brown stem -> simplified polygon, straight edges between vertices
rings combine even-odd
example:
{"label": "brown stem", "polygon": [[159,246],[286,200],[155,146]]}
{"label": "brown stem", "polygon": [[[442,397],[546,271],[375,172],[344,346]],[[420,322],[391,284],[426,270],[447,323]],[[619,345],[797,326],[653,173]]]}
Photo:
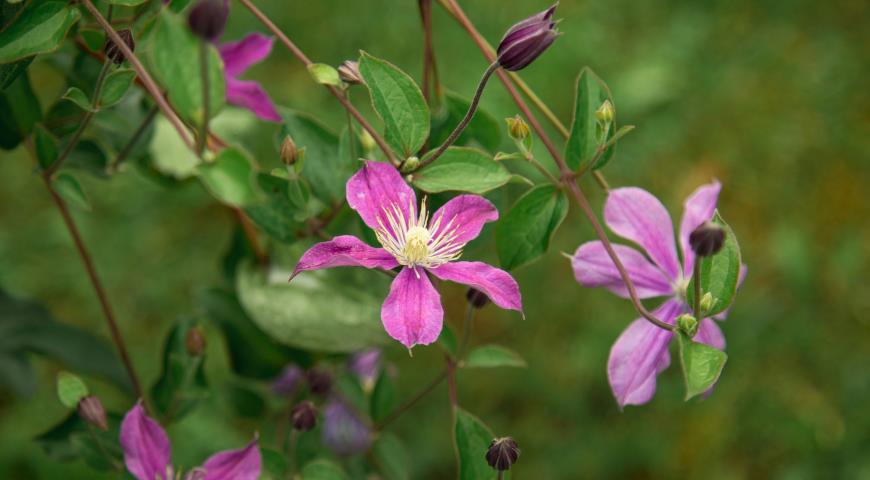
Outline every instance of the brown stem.
{"label": "brown stem", "polygon": [[378,431],[382,430],[398,418],[404,413],[410,409],[437,387],[448,375],[448,371],[446,368],[426,386],[405,403],[394,410],[375,426]]}
{"label": "brown stem", "polygon": [[197,138],[197,153],[201,158],[206,148],[208,135],[208,128],[210,112],[209,72],[208,71],[208,55],[209,57],[208,44],[204,41],[200,41],[199,55],[200,65],[200,72],[202,92],[203,112],[203,118],[200,127],[200,132]]}
{"label": "brown stem", "polygon": [[458,398],[456,382],[456,362],[448,356],[446,360],[447,362],[447,369],[448,391],[449,398],[452,409],[455,411],[458,406]]}
{"label": "brown stem", "polygon": [[240,207],[231,207],[234,213],[252,250],[257,261],[262,266],[268,265],[268,256],[260,244],[255,226]]}
{"label": "brown stem", "polygon": [[117,170],[121,163],[129,156],[133,149],[156,116],[159,110],[158,107],[154,106],[150,110],[131,138],[118,154],[112,165],[112,170]]}
{"label": "brown stem", "polygon": [[[394,166],[398,167],[401,163],[395,157],[389,147],[381,136],[353,105],[348,101],[336,87],[329,85],[323,85],[351,114],[372,137],[388,159]],[[249,0],[238,0],[269,30],[275,34],[284,46],[301,62],[307,67],[313,62],[265,15]]]}
{"label": "brown stem", "polygon": [[696,256],[695,262],[693,266],[693,276],[692,280],[694,289],[693,308],[693,312],[699,323],[702,320],[703,316],[701,309],[701,257]]}
{"label": "brown stem", "polygon": [[[422,92],[427,104],[431,105],[430,98],[430,84],[433,79],[430,75],[430,72],[434,77],[434,83],[437,84],[437,73],[435,70],[434,50],[432,44],[431,0],[418,0],[418,5],[420,13],[423,30],[423,63],[422,86]],[[437,96],[437,86],[436,88],[436,98]]]}

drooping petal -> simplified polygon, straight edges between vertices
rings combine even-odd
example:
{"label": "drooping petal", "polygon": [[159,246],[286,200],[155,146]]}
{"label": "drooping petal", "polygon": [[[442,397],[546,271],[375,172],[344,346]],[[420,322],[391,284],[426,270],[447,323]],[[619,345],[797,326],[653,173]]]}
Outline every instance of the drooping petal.
{"label": "drooping petal", "polygon": [[171,452],[171,446],[168,438],[162,427],[156,422],[148,417],[141,403],[137,403],[125,416],[122,422],[120,430],[120,442],[123,450],[126,467],[131,474],[139,480],[169,480],[171,466],[170,462]]}
{"label": "drooping petal", "polygon": [[721,330],[714,320],[709,318],[705,318],[701,322],[694,340],[705,344],[720,350],[724,350],[726,344],[724,336]]}
{"label": "drooping petal", "polygon": [[259,439],[254,438],[246,447],[236,450],[218,452],[207,459],[201,468],[205,471],[204,480],[258,480],[261,469],[261,454],[257,444]]}
{"label": "drooping petal", "polygon": [[378,268],[390,270],[399,265],[392,255],[382,248],[371,247],[358,238],[348,235],[334,237],[331,241],[316,244],[302,255],[294,270],[293,277],[303,271],[346,266],[357,266],[371,269]]}
{"label": "drooping petal", "polygon": [[245,81],[232,78],[226,78],[226,97],[228,103],[248,109],[258,117],[264,120],[276,122],[280,122],[281,118],[268,95],[262,87],[257,83],[253,81]]}
{"label": "drooping petal", "polygon": [[[608,361],[608,377],[613,392],[619,406],[644,404],[651,399],[656,389],[656,376],[668,366],[670,361],[668,345],[674,334],[649,323],[646,319],[640,318],[631,323],[618,338],[612,347]],[[671,324],[682,308],[676,301],[668,300],[659,307],[654,313],[656,317]]]}
{"label": "drooping petal", "polygon": [[695,255],[694,251],[690,248],[688,238],[692,231],[705,222],[712,218],[716,208],[719,194],[721,190],[721,185],[718,181],[700,186],[686,200],[680,227],[680,244],[684,260],[684,267],[683,272],[686,278],[691,278]]}
{"label": "drooping petal", "polygon": [[366,161],[363,167],[350,178],[346,187],[346,195],[348,203],[362,218],[367,225],[374,230],[380,229],[379,218],[386,229],[392,232],[390,224],[385,216],[387,212],[395,216],[394,209],[398,209],[406,222],[415,217],[417,212],[416,197],[412,189],[403,179],[398,170],[388,163],[371,161]]}
{"label": "drooping petal", "polygon": [[266,58],[272,50],[274,39],[259,33],[251,33],[239,41],[223,43],[219,47],[219,51],[224,63],[224,70],[226,76],[236,77],[242,73],[255,63],[258,63]]}
{"label": "drooping petal", "polygon": [[640,245],[654,262],[674,281],[678,278],[680,267],[677,256],[672,221],[667,211],[660,201],[650,193],[635,187],[618,188],[611,191],[605,204],[604,215],[607,224],[615,233]]}
{"label": "drooping petal", "polygon": [[450,240],[450,243],[464,244],[476,238],[486,223],[497,220],[499,216],[498,211],[492,203],[479,195],[460,195],[451,199],[435,212],[430,219],[429,226],[434,242],[446,234]]}
{"label": "drooping petal", "polygon": [[522,299],[518,284],[509,273],[482,262],[451,262],[428,270],[440,279],[451,281],[472,287],[486,294],[492,302],[502,308],[522,312]]}
{"label": "drooping petal", "polygon": [[382,321],[387,332],[390,336],[410,348],[417,344],[430,344],[438,338],[442,327],[443,317],[443,310],[439,294],[432,284],[423,268],[403,268],[397,277],[393,280],[390,292],[383,305],[381,313]]}
{"label": "drooping petal", "polygon": [[357,414],[341,400],[333,397],[324,408],[324,418],[322,434],[323,443],[340,456],[348,456],[363,453],[370,448],[373,438],[372,430]]}
{"label": "drooping petal", "polygon": [[[592,241],[581,245],[576,251],[571,261],[576,281],[586,287],[604,287],[622,297],[629,298],[627,289],[617,269],[600,241]],[[614,244],[613,248],[626,270],[633,283],[640,298],[649,298],[667,295],[671,294],[673,289],[666,274],[656,266],[650,263],[641,253],[634,249],[626,246]]]}

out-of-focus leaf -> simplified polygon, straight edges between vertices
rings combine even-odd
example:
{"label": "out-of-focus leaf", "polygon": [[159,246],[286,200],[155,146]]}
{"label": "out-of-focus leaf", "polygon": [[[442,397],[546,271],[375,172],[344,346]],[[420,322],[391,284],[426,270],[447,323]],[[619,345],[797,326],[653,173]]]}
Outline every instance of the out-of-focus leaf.
{"label": "out-of-focus leaf", "polygon": [[313,194],[328,204],[343,201],[345,184],[353,173],[355,167],[345,159],[339,157],[339,137],[311,117],[286,109],[279,109],[284,120],[284,124],[279,138],[283,139],[287,134],[291,137],[299,149],[304,149],[305,159],[302,170],[302,176],[310,185]]}
{"label": "out-of-focus leaf", "polygon": [[161,114],[154,120],[154,130],[153,137],[150,147],[150,151],[153,165],[159,172],[177,179],[183,179],[194,175],[200,160],[192,150],[186,146],[170,123]]}
{"label": "out-of-focus leaf", "polygon": [[31,56],[9,64],[0,64],[0,91],[4,90],[9,85],[19,76],[25,72],[32,61],[34,57]]}
{"label": "out-of-focus leaf", "polygon": [[249,264],[239,268],[237,279],[237,290],[240,302],[255,323],[275,339],[284,344],[300,348],[332,352],[352,352],[384,343],[387,338],[380,321],[380,309],[384,297],[389,290],[387,279],[375,272],[363,271],[359,269],[334,269],[302,273],[289,283],[290,269],[283,270],[275,266],[268,272]]}
{"label": "out-of-focus leaf", "polygon": [[465,362],[465,367],[476,368],[509,367],[526,367],[527,365],[524,359],[515,351],[499,345],[483,345],[470,351]]}
{"label": "out-of-focus leaf", "polygon": [[342,468],[332,461],[325,459],[317,459],[305,465],[301,472],[302,476],[302,480],[348,480],[349,478]]}
{"label": "out-of-focus leaf", "polygon": [[307,202],[309,197],[307,187],[300,179],[287,179],[279,178],[273,175],[262,173],[256,176],[260,189],[264,194],[264,199],[259,202],[245,208],[245,212],[257,226],[274,238],[283,242],[292,243],[297,239],[297,233],[305,227],[304,220],[310,216]]}
{"label": "out-of-focus leaf", "polygon": [[681,366],[683,372],[686,389],[686,400],[705,392],[717,382],[727,360],[727,354],[715,348],[705,344],[692,341],[686,334],[677,331]]}
{"label": "out-of-focus leaf", "polygon": [[89,391],[87,386],[81,378],[71,373],[64,371],[60,371],[57,376],[57,394],[61,403],[68,408],[76,408],[80,400],[84,397],[88,395]]}
{"label": "out-of-focus leaf", "polygon": [[[596,112],[605,100],[614,101],[605,83],[588,67],[584,67],[577,79],[573,120],[570,135],[566,144],[565,160],[569,168],[575,171],[588,168],[599,147],[608,141],[602,137],[603,132],[596,118]],[[592,168],[600,168],[612,156],[614,148],[610,146]],[[615,124],[611,124],[608,134],[608,139],[613,136],[615,130]]]}
{"label": "out-of-focus leaf", "polygon": [[32,364],[25,352],[18,352],[0,351],[0,389],[7,389],[17,396],[22,397],[30,397],[37,391],[37,380],[36,373]]}
{"label": "out-of-focus leaf", "polygon": [[473,415],[460,408],[456,408],[455,415],[454,438],[459,460],[459,480],[478,480],[493,479],[497,478],[497,472],[489,466],[485,458],[485,454],[494,436],[486,425]]}
{"label": "out-of-focus leaf", "polygon": [[412,78],[390,63],[363,52],[359,61],[359,69],[371,96],[373,107],[384,122],[385,132],[384,136],[386,141],[393,150],[404,158],[414,155],[422,146],[428,137],[430,124],[429,110],[421,91]]}
{"label": "out-of-focus leaf", "polygon": [[55,1],[43,0],[33,2],[20,13],[15,20],[0,33],[0,63],[9,63],[33,55],[53,51],[62,43],[69,29],[82,16],[76,7],[70,6],[64,1]]}
{"label": "out-of-focus leaf", "polygon": [[0,148],[10,150],[16,147],[22,140],[28,136],[37,122],[42,118],[41,107],[31,88],[27,74],[19,76],[0,92]]}
{"label": "out-of-focus leaf", "polygon": [[111,4],[126,6],[136,6],[144,3],[149,0],[106,0]]}
{"label": "out-of-focus leaf", "polygon": [[261,480],[286,480],[289,467],[288,461],[286,455],[277,451],[267,448],[260,447],[262,462]]}
{"label": "out-of-focus leaf", "polygon": [[372,454],[374,459],[385,479],[390,480],[406,480],[410,478],[409,468],[410,462],[407,450],[399,438],[395,435],[389,432],[385,432],[380,434],[373,447]]}
{"label": "out-of-focus leaf", "polygon": [[374,421],[378,422],[382,420],[398,406],[398,394],[395,382],[390,376],[384,372],[379,376],[372,393],[371,406],[371,416]]}
{"label": "out-of-focus leaf", "polygon": [[487,154],[477,149],[465,147],[450,147],[436,161],[412,175],[412,184],[421,190],[431,193],[436,193],[446,191],[458,191],[482,194],[506,184],[511,178],[510,172],[501,164],[496,162]]}
{"label": "out-of-focus leaf", "polygon": [[36,437],[34,441],[41,446],[48,457],[54,461],[61,462],[68,462],[76,460],[83,460],[91,467],[99,471],[119,470],[123,469],[123,455],[119,442],[119,434],[121,419],[119,415],[108,413],[107,418],[109,427],[107,431],[90,428],[80,417],[76,412],[72,413],[54,427]]}
{"label": "out-of-focus leaf", "polygon": [[224,389],[223,396],[230,404],[237,415],[246,418],[257,418],[262,417],[266,409],[266,404],[265,400],[261,394],[253,389],[240,383],[232,383]]}
{"label": "out-of-focus leaf", "polygon": [[198,402],[210,395],[203,367],[205,355],[192,355],[188,353],[186,346],[186,338],[188,331],[195,327],[195,323],[189,318],[183,318],[178,321],[168,336],[164,347],[163,358],[163,370],[161,376],[152,389],[151,394],[155,408],[160,414],[169,419],[176,420],[190,412]]}
{"label": "out-of-focus leaf", "polygon": [[94,141],[88,139],[79,141],[77,145],[73,148],[64,164],[64,168],[75,168],[89,173],[97,177],[102,178],[108,177],[108,158],[106,153],[100,145]]}
{"label": "out-of-focus leaf", "polygon": [[255,203],[259,196],[253,182],[255,173],[252,163],[248,156],[240,150],[235,148],[226,148],[219,153],[213,162],[200,165],[197,169],[201,180],[218,200],[233,206],[243,206]]}
{"label": "out-of-focus leaf", "polygon": [[[455,127],[463,119],[471,103],[454,92],[446,92],[439,107],[432,112],[432,127],[429,142],[430,148],[434,148],[444,142]],[[499,122],[483,108],[478,109],[466,128],[453,145],[460,146],[469,146],[478,145],[486,150],[491,152],[498,149],[502,138]]]}
{"label": "out-of-focus leaf", "polygon": [[62,99],[71,101],[81,109],[92,113],[98,110],[92,106],[90,98],[80,89],[76,87],[71,87],[62,95]]}
{"label": "out-of-focus leaf", "polygon": [[[701,294],[711,293],[714,300],[712,308],[702,313],[704,317],[715,315],[727,309],[731,304],[736,294],[740,272],[741,258],[740,248],[736,236],[731,228],[722,218],[717,209],[712,221],[724,229],[726,234],[722,249],[714,255],[695,260],[701,262]],[[694,282],[690,280],[686,298],[694,299]]]}
{"label": "out-of-focus leaf", "polygon": [[137,74],[132,69],[119,69],[107,75],[100,94],[99,108],[108,108],[120,102],[131,86]]}
{"label": "out-of-focus leaf", "polygon": [[39,164],[41,168],[45,169],[52,165],[57,160],[58,154],[57,140],[41,125],[36,125],[34,132],[34,147]]}
{"label": "out-of-focus leaf", "polygon": [[551,238],[567,214],[568,202],[564,193],[551,185],[543,185],[530,190],[519,199],[499,223],[496,234],[498,255],[502,266],[506,269],[510,270],[536,259],[547,251]]}
{"label": "out-of-focus leaf", "polygon": [[70,174],[61,172],[53,181],[53,188],[67,203],[75,207],[84,211],[91,211],[92,207],[86,194],[77,179]]}

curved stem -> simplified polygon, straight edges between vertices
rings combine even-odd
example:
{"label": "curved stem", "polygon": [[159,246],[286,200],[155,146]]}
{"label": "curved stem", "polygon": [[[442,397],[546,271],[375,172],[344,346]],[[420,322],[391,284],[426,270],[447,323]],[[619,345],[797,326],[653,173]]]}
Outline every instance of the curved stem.
{"label": "curved stem", "polygon": [[481,97],[487,83],[492,74],[496,72],[500,67],[498,61],[493,61],[485,71],[478,85],[468,110],[463,118],[447,138],[434,153],[419,164],[415,171],[420,169],[430,164],[443,154],[449,146],[453,144],[470,122],[476,111]]}
{"label": "curved stem", "polygon": [[117,170],[120,165],[130,154],[135,146],[144,134],[148,127],[154,119],[159,110],[157,106],[151,108],[146,116],[125,146],[120,151],[112,164],[112,169]]}
{"label": "curved stem", "polygon": [[[395,157],[383,138],[351,103],[346,100],[342,94],[336,87],[329,85],[324,85],[335,97],[350,113],[365,130],[370,134],[384,154],[394,166],[398,167],[400,163]],[[249,0],[239,0],[266,28],[276,35],[283,45],[300,61],[307,67],[313,62],[265,15]]]}
{"label": "curved stem", "polygon": [[445,369],[427,385],[402,405],[398,407],[380,422],[376,425],[375,429],[379,431],[382,430],[398,418],[404,413],[410,409],[431,392],[448,376],[448,370]]}

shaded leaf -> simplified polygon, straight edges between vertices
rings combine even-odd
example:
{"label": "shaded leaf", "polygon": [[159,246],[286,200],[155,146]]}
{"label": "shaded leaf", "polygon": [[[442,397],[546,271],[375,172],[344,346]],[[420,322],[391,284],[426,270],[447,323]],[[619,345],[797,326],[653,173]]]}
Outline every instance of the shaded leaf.
{"label": "shaded leaf", "polygon": [[184,318],[177,322],[167,337],[163,351],[163,367],[161,375],[156,384],[152,387],[151,395],[155,409],[166,418],[176,420],[190,412],[198,402],[210,395],[203,367],[204,355],[192,355],[187,352],[186,345],[186,337],[189,330],[196,327],[192,319]]}
{"label": "shaded leaf", "polygon": [[14,148],[25,138],[29,135],[35,125],[42,117],[41,108],[38,100],[34,94],[29,81],[28,75],[24,74],[19,76],[0,92],[0,148],[9,150]]}
{"label": "shaded leaf", "polygon": [[337,135],[329,130],[316,120],[311,117],[292,110],[281,108],[280,110],[284,123],[279,138],[283,139],[287,134],[291,137],[299,149],[304,149],[305,160],[302,169],[302,177],[309,183],[312,193],[326,203],[340,202],[344,200],[344,190],[346,182],[354,172],[355,166],[339,155],[339,140]]}
{"label": "shaded leaf", "polygon": [[[432,126],[429,141],[430,147],[434,148],[444,142],[452,131],[465,115],[470,105],[470,101],[453,92],[446,92],[441,99],[441,103],[437,109],[432,111]],[[466,128],[459,136],[454,144],[455,146],[478,145],[486,150],[491,152],[497,150],[502,140],[500,125],[496,118],[485,110],[479,107]]]}
{"label": "shaded leaf", "polygon": [[480,150],[466,147],[450,147],[436,161],[412,175],[412,184],[421,190],[431,193],[436,193],[446,191],[459,191],[482,194],[499,187],[511,180],[511,174],[503,165],[494,161],[492,157]]}
{"label": "shaded leaf", "polygon": [[135,70],[127,69],[119,69],[107,75],[100,93],[99,108],[108,108],[120,102],[132,84],[136,76]]}
{"label": "shaded leaf", "polygon": [[53,182],[53,189],[69,204],[84,211],[91,211],[92,207],[86,194],[77,179],[70,174],[62,172],[56,176]]}
{"label": "shaded leaf", "polygon": [[459,480],[481,480],[497,478],[497,472],[489,466],[485,458],[485,454],[494,436],[487,426],[476,417],[460,408],[455,409],[454,442],[458,453],[459,465]]}
{"label": "shaded leaf", "polygon": [[33,2],[24,9],[10,25],[0,33],[0,63],[9,63],[36,54],[49,52],[58,48],[72,25],[79,20],[81,13],[74,7],[70,6],[64,1],[50,1],[45,0]]}
{"label": "shaded leaf", "polygon": [[45,169],[51,166],[57,159],[59,153],[56,139],[41,125],[36,125],[34,132],[34,147],[38,162],[41,168]]}
{"label": "shaded leaf", "polygon": [[259,194],[254,185],[254,178],[255,172],[251,161],[247,155],[238,149],[234,148],[226,148],[220,152],[212,162],[200,165],[197,170],[201,180],[215,197],[224,203],[235,206],[243,206],[255,203],[259,199]]}
{"label": "shaded leaf", "polygon": [[509,270],[527,263],[546,253],[553,235],[567,214],[568,200],[564,193],[551,185],[543,185],[530,190],[518,200],[499,223],[496,235],[498,255],[502,266]]}
{"label": "shaded leaf", "polygon": [[526,367],[527,365],[524,359],[515,351],[499,345],[483,345],[470,351],[465,361],[465,366],[472,368],[511,367]]}
{"label": "shaded leaf", "polygon": [[299,179],[283,179],[270,174],[260,173],[257,177],[257,182],[264,195],[261,201],[245,208],[245,212],[254,223],[265,232],[276,239],[286,243],[296,242],[298,232],[305,228],[304,220],[308,218],[311,210],[308,206],[309,193],[307,185]]}
{"label": "shaded leaf", "polygon": [[302,480],[348,480],[349,478],[342,468],[332,461],[324,459],[317,459],[305,465],[301,472],[302,476]]}
{"label": "shaded leaf", "polygon": [[379,435],[378,440],[374,443],[372,454],[374,459],[385,479],[390,480],[406,480],[410,478],[410,461],[407,450],[399,438],[395,435],[388,432],[384,432]]}

